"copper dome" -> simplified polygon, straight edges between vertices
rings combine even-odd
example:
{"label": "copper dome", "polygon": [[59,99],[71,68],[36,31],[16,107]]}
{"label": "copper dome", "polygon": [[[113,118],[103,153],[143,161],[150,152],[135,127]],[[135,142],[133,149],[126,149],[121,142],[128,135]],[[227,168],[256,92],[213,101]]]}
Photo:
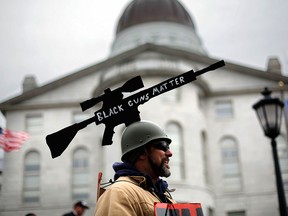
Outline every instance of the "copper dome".
{"label": "copper dome", "polygon": [[194,29],[194,25],[192,20],[190,16],[182,4],[177,1],[179,0],[133,0],[126,8],[123,13],[118,22],[116,34],[131,26],[147,22],[163,21],[166,22],[173,22],[185,25],[190,27]]}

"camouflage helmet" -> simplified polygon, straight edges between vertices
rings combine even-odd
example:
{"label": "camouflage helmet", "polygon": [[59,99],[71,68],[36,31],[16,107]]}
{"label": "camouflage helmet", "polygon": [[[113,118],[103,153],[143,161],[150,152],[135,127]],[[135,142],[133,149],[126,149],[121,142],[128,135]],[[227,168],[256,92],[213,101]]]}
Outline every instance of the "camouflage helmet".
{"label": "camouflage helmet", "polygon": [[133,160],[136,160],[139,155],[137,155],[137,149],[142,149],[139,147],[141,147],[155,140],[164,140],[169,143],[171,143],[171,140],[164,131],[164,130],[154,123],[149,121],[145,121],[141,121],[135,122],[127,126],[124,131],[122,135],[121,142],[122,157],[121,158],[122,161],[125,161],[126,157],[129,152],[134,151],[135,155],[133,156],[132,154]]}

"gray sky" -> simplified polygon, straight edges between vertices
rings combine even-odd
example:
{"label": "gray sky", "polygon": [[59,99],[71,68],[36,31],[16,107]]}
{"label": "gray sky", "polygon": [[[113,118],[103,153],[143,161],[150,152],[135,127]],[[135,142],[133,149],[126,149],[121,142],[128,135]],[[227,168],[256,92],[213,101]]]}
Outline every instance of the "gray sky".
{"label": "gray sky", "polygon": [[[39,0],[0,0],[0,72],[1,76],[0,85],[0,102],[22,93],[22,82],[25,75],[34,74],[39,85],[45,84],[73,72],[99,62],[107,58],[114,38],[116,25],[119,17],[130,0]],[[204,46],[210,56],[257,69],[265,69],[268,57],[277,56],[281,60],[283,73],[288,74],[288,0],[179,0],[191,15],[198,33],[202,40]]]}

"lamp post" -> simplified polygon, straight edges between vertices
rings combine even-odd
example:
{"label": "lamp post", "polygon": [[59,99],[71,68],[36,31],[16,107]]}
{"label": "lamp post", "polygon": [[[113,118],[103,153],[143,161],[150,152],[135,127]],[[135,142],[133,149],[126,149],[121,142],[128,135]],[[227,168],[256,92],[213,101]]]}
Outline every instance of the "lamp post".
{"label": "lamp post", "polygon": [[271,98],[271,91],[266,87],[262,93],[264,98],[253,105],[253,109],[255,109],[260,123],[263,129],[265,136],[269,137],[271,140],[272,149],[275,169],[276,180],[278,196],[279,208],[280,212],[280,216],[287,216],[287,209],[286,202],[281,173],[278,156],[276,138],[280,133],[280,129],[283,110],[284,103],[277,98]]}

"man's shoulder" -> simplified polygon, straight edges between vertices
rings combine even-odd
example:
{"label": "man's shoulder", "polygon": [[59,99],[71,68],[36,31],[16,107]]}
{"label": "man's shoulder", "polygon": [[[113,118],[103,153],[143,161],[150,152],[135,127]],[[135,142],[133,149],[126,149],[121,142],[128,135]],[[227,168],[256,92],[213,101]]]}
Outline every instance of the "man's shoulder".
{"label": "man's shoulder", "polygon": [[131,195],[133,193],[143,193],[144,187],[143,189],[143,184],[145,185],[146,180],[145,177],[141,176],[124,176],[120,177],[114,182],[109,186],[105,188],[101,188],[100,196],[103,196],[104,193],[106,198],[108,192],[109,195],[107,196],[115,196],[118,194],[129,194]]}
{"label": "man's shoulder", "polygon": [[146,178],[143,176],[121,176],[123,177],[119,177],[113,184],[106,188],[106,190],[108,190],[119,191],[119,192],[123,191],[137,190],[135,191],[142,190],[147,190],[146,182]]}
{"label": "man's shoulder", "polygon": [[132,185],[143,187],[143,185],[146,185],[146,178],[143,176],[124,176],[120,177],[112,184],[117,187],[117,185],[125,185],[134,186]]}

